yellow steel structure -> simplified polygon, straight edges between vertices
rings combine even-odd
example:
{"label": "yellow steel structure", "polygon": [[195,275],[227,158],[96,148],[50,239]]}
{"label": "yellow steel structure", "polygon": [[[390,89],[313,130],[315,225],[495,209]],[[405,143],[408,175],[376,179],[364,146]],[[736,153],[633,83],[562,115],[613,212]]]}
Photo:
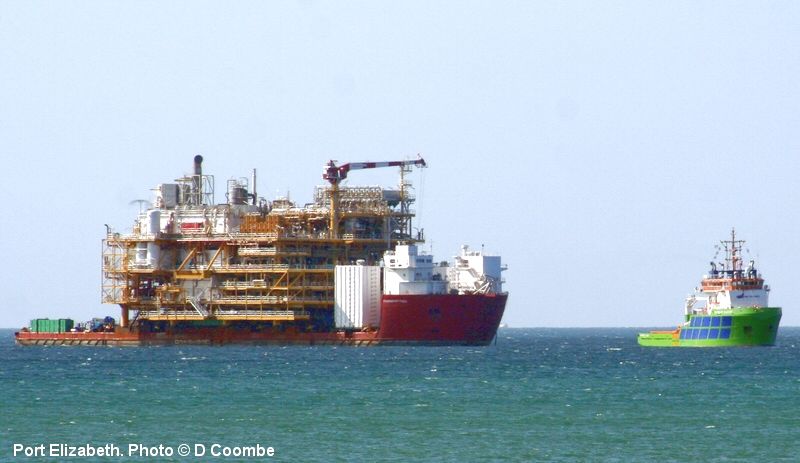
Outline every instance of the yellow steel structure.
{"label": "yellow steel structure", "polygon": [[[361,259],[372,266],[379,261],[385,250],[393,248],[397,243],[419,241],[411,235],[409,202],[413,200],[401,180],[401,191],[370,187],[340,187],[338,180],[315,190],[314,204],[299,207],[284,198],[259,206],[236,203],[209,205],[204,198],[214,186],[202,187],[204,177],[196,164],[196,176],[184,178],[175,186],[163,184],[156,207],[140,213],[131,234],[114,233],[109,229],[103,242],[101,302],[121,305],[123,327],[134,321],[177,323],[213,320],[220,323],[257,322],[271,323],[315,321],[324,313],[332,314],[334,299],[334,267],[339,264],[351,264]],[[393,163],[406,170],[410,164],[424,165],[424,160]],[[174,190],[178,196],[188,191],[185,203],[166,194]],[[372,168],[365,164],[353,164],[349,168]]]}
{"label": "yellow steel structure", "polygon": [[[102,302],[118,304],[122,307],[124,325],[130,319],[173,322],[202,320],[211,318],[228,322],[239,321],[267,321],[276,322],[306,320],[310,319],[309,310],[332,310],[334,298],[334,265],[362,259],[375,263],[389,245],[393,246],[399,239],[389,237],[386,228],[393,214],[385,204],[380,209],[376,200],[378,192],[373,190],[369,205],[360,200],[344,210],[340,220],[361,220],[362,228],[354,232],[344,233],[337,239],[329,238],[324,226],[320,230],[320,216],[306,212],[276,212],[265,217],[253,214],[244,217],[239,232],[226,234],[166,235],[145,239],[139,234],[125,235],[109,233],[104,241]],[[160,249],[159,261],[152,265],[135,263],[140,243],[155,243]],[[195,300],[191,300],[199,293],[190,294],[189,288],[202,288]],[[250,232],[267,229],[279,231]]]}

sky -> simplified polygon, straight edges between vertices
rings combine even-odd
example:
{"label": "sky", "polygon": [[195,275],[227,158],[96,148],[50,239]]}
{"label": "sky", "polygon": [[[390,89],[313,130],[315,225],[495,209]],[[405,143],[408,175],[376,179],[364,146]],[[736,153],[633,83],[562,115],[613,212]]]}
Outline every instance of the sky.
{"label": "sky", "polygon": [[[0,327],[21,327],[32,318],[118,316],[118,307],[100,304],[101,245],[106,223],[118,230],[130,229],[139,207],[130,201],[151,198],[151,187],[191,172],[194,155],[204,155],[204,172],[215,175],[218,202],[224,201],[225,181],[258,171],[258,192],[270,199],[287,194],[301,204],[310,201],[326,161],[389,161],[424,156],[430,167],[415,173],[418,221],[437,260],[454,256],[462,243],[502,255],[509,298],[504,321],[513,327],[675,326],[682,320],[683,300],[697,286],[715,253],[714,246],[735,227],[772,288],[770,302],[784,308],[782,325],[800,325],[800,307],[792,299],[800,256],[799,178],[800,174],[800,3],[792,1],[558,1],[417,1],[133,2],[0,0],[0,189],[2,205]],[[351,172],[349,184],[395,184],[396,170]]]}

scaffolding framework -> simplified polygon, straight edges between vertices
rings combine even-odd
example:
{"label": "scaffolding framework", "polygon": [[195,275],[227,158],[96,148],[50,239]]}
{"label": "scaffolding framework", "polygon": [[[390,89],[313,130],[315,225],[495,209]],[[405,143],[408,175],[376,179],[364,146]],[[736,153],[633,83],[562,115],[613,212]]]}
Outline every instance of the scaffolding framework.
{"label": "scaffolding framework", "polygon": [[[103,241],[101,299],[103,303],[119,304],[122,311],[122,323],[245,322],[272,324],[292,323],[301,328],[306,324],[332,323],[334,299],[334,266],[362,261],[369,265],[377,265],[385,251],[400,242],[415,242],[411,230],[413,196],[405,176],[411,166],[401,167],[400,189],[386,189],[375,186],[340,186],[337,182],[315,189],[313,203],[299,207],[286,198],[257,204],[255,194],[249,195],[246,181],[228,181],[228,204],[214,205],[214,177],[201,174],[202,157],[195,156],[195,174],[177,179],[175,184],[162,184],[157,190],[159,195],[154,208],[140,213],[130,234],[108,233]],[[375,166],[354,164],[349,168],[369,168]],[[243,200],[252,196],[252,205]]]}
{"label": "scaffolding framework", "polygon": [[[334,266],[340,263],[349,263],[362,259],[373,264],[379,260],[387,246],[383,233],[369,232],[344,234],[337,240],[297,233],[239,233],[203,236],[160,236],[146,241],[141,235],[110,235],[104,240],[102,302],[121,305],[124,320],[180,322],[213,319],[227,321],[251,321],[276,323],[310,321],[314,310],[331,312],[334,301]],[[159,247],[159,259],[155,262],[136,262],[141,243],[153,243]],[[259,222],[256,215],[253,223]]]}

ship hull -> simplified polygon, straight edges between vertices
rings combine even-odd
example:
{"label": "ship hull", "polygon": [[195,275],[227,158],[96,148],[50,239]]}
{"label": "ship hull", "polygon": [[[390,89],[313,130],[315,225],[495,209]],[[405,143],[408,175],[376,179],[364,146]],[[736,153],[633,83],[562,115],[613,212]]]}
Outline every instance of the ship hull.
{"label": "ship hull", "polygon": [[637,340],[640,345],[648,347],[723,347],[746,346],[771,346],[775,344],[782,312],[780,307],[767,307],[763,308],[750,307],[724,310],[712,315],[691,315],[688,324],[673,331],[653,331],[646,333],[640,333]]}
{"label": "ship hull", "polygon": [[96,332],[38,333],[23,331],[16,333],[16,342],[21,345],[132,346],[191,344],[202,345],[242,344],[285,345],[351,345],[358,346],[403,344],[418,345],[487,345],[493,340],[504,311],[507,295],[436,295],[384,296],[381,306],[381,326],[379,330],[314,332],[301,331],[292,325],[281,329],[256,329],[248,325],[195,326],[188,325],[173,326],[161,332],[144,331],[139,329],[118,328],[113,332]]}
{"label": "ship hull", "polygon": [[378,336],[384,343],[408,343],[487,345],[494,339],[503,315],[507,298],[507,294],[493,295],[386,295],[382,296],[381,325]]}

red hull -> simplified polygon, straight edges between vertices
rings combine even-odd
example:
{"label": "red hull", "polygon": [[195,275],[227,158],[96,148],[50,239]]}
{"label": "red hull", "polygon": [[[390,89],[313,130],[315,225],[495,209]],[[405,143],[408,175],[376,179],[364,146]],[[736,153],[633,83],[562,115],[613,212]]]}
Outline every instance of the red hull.
{"label": "red hull", "polygon": [[159,333],[134,331],[119,327],[115,332],[69,333],[38,333],[23,331],[16,333],[16,342],[22,345],[110,345],[119,346],[189,344],[268,344],[283,345],[298,344],[305,345],[328,344],[359,345],[388,344],[485,345],[490,343],[495,335],[504,311],[507,295],[384,295],[382,301],[380,330],[376,331],[352,332],[298,332],[290,327],[284,331],[254,331],[226,326],[218,327],[201,327],[186,329],[179,332],[163,332]]}
{"label": "red hull", "polygon": [[507,295],[386,295],[382,296],[381,325],[378,336],[384,342],[414,342],[436,344],[475,344],[482,345],[489,344],[495,336],[504,312]]}

